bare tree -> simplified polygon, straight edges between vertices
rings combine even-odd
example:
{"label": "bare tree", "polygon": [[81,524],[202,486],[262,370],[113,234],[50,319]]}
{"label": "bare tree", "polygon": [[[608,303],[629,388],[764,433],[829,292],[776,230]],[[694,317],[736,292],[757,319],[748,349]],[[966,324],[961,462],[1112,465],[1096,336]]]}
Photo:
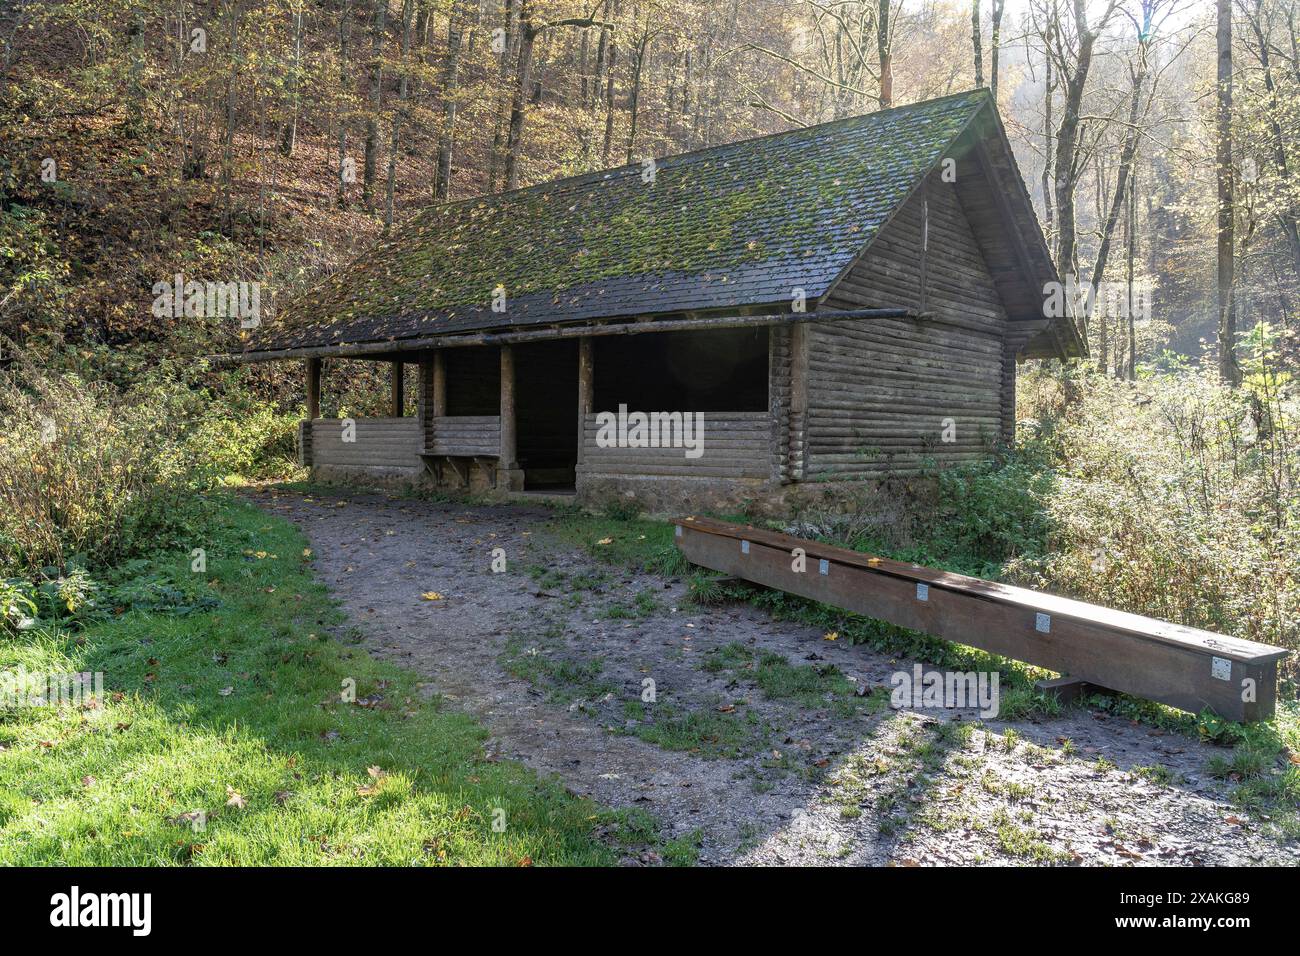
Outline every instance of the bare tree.
{"label": "bare tree", "polygon": [[1057,222],[1057,266],[1062,275],[1078,275],[1075,204],[1075,191],[1082,167],[1081,141],[1083,132],[1081,118],[1083,99],[1092,66],[1096,41],[1117,11],[1118,0],[1108,0],[1099,19],[1094,26],[1089,20],[1086,0],[1072,0],[1074,50],[1070,50],[1065,31],[1058,25],[1052,33],[1055,43],[1053,51],[1063,90],[1061,119],[1055,134],[1054,171],[1054,188]]}
{"label": "bare tree", "polygon": [[1001,39],[1001,25],[1005,9],[1005,0],[992,0],[991,17],[990,60],[990,89],[996,101],[998,89],[999,66]]}
{"label": "bare tree", "polygon": [[383,50],[386,27],[388,0],[374,0],[374,6],[371,27],[372,48],[370,109],[366,119],[363,160],[363,181],[362,196],[363,204],[367,210],[373,209],[373,188],[377,173],[378,141],[378,128],[379,114],[382,107],[383,77]]}
{"label": "bare tree", "polygon": [[[598,23],[593,15],[562,19],[545,23],[532,22],[529,0],[521,0],[520,7],[519,36],[520,42],[518,63],[510,116],[506,149],[505,172],[506,189],[518,188],[518,163],[526,115],[532,84],[534,54],[537,38],[545,32],[566,26],[589,27]],[[597,10],[604,6],[603,0]]]}
{"label": "bare tree", "polygon": [[436,200],[443,201],[448,200],[452,173],[458,103],[460,60],[462,51],[464,22],[466,18],[465,0],[455,0],[449,13],[448,44],[443,66],[443,110],[442,127],[439,134],[435,171],[434,194]]}
{"label": "bare tree", "polygon": [[1216,159],[1217,202],[1217,278],[1219,367],[1222,380],[1233,386],[1240,384],[1241,375],[1236,356],[1236,306],[1234,294],[1234,180],[1232,162],[1232,17],[1231,0],[1217,0],[1216,9],[1217,36]]}
{"label": "bare tree", "polygon": [[891,0],[879,0],[879,7],[876,25],[876,32],[879,67],[879,104],[881,109],[891,108],[893,101],[893,81],[891,19]]}

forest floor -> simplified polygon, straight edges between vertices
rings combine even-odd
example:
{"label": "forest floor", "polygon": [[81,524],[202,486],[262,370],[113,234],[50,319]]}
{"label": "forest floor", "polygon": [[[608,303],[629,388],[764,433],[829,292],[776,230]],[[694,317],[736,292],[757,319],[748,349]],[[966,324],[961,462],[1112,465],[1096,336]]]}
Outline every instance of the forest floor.
{"label": "forest floor", "polygon": [[[983,720],[973,711],[915,711],[890,707],[890,676],[915,664],[784,620],[744,603],[705,607],[688,601],[687,582],[600,562],[555,532],[555,513],[546,507],[442,502],[353,490],[265,487],[247,493],[256,504],[297,524],[315,549],[315,569],[373,654],[422,675],[420,690],[467,712],[489,728],[488,756],[516,759],[607,808],[643,810],[658,821],[663,837],[696,845],[700,864],[943,865],[1047,863],[1097,865],[1300,864],[1300,843],[1269,812],[1248,812],[1232,802],[1233,786],[1206,769],[1225,750],[1184,734],[1084,707],[1018,721]],[[625,854],[624,863],[658,864],[654,850]],[[497,548],[507,564],[503,574],[491,569]]]}

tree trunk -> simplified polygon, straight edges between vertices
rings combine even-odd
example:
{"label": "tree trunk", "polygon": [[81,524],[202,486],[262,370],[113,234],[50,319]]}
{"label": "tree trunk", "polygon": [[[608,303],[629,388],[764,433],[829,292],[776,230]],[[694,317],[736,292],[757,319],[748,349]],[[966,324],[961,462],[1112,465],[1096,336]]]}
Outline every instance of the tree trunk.
{"label": "tree trunk", "polygon": [[456,0],[449,13],[448,46],[443,73],[443,127],[440,133],[435,173],[434,194],[436,200],[445,201],[449,198],[450,182],[452,174],[454,149],[460,62],[463,40],[462,0]]}
{"label": "tree trunk", "polygon": [[387,0],[375,0],[372,22],[371,108],[367,117],[364,144],[364,164],[362,198],[364,207],[368,210],[373,209],[373,189],[377,173],[378,133],[378,119],[382,104],[382,91],[383,81],[382,58],[386,26]]}
{"label": "tree trunk", "polygon": [[230,67],[227,78],[225,122],[225,136],[222,173],[225,228],[229,236],[233,230],[233,216],[231,204],[231,193],[233,177],[233,145],[236,123],[236,100],[239,48],[239,28],[240,6],[238,2],[231,7],[229,44]]}
{"label": "tree trunk", "polygon": [[1128,192],[1126,235],[1127,248],[1126,265],[1127,307],[1126,311],[1128,344],[1127,353],[1127,363],[1124,369],[1124,377],[1130,381],[1135,381],[1136,345],[1134,302],[1133,292],[1134,288],[1136,239],[1136,194],[1137,184],[1135,171]]}
{"label": "tree trunk", "polygon": [[1132,85],[1128,116],[1128,127],[1121,153],[1118,173],[1113,197],[1106,215],[1099,248],[1092,275],[1092,290],[1098,290],[1103,280],[1111,243],[1121,210],[1125,208],[1124,204],[1135,158],[1137,143],[1137,122],[1140,110],[1140,101],[1146,77],[1145,51],[1140,52],[1141,64],[1132,76]]}
{"label": "tree trunk", "polygon": [[638,118],[644,63],[651,37],[648,18],[646,28],[641,38],[638,48],[629,105],[630,119],[630,127],[628,139],[626,160],[629,165],[633,162],[634,145],[637,132]]}
{"label": "tree trunk", "polygon": [[[349,55],[351,0],[344,0],[339,21],[340,81],[340,89],[345,88],[349,80],[348,62]],[[338,134],[337,195],[338,205],[344,205],[347,185],[347,124],[346,119],[340,119]]]}
{"label": "tree trunk", "polygon": [[283,128],[280,146],[281,155],[291,157],[295,147],[300,101],[299,94],[304,12],[302,7],[298,6],[293,12],[293,65],[289,85],[291,104],[290,116]]}
{"label": "tree trunk", "polygon": [[879,0],[877,22],[877,46],[879,62],[879,107],[886,110],[892,106],[893,92],[892,54],[890,36],[890,0]]}
{"label": "tree trunk", "polygon": [[973,49],[975,77],[975,87],[984,87],[981,28],[980,5],[980,0],[972,0],[971,17],[971,30]]}
{"label": "tree trunk", "polygon": [[1044,140],[1044,165],[1041,181],[1044,209],[1044,230],[1049,243],[1053,240],[1054,213],[1051,186],[1053,180],[1052,157],[1054,152],[1053,145],[1053,97],[1054,91],[1052,57],[1050,49],[1051,37],[1051,26],[1049,25],[1044,39],[1045,45],[1045,80],[1043,136]]}
{"label": "tree trunk", "polygon": [[990,54],[990,89],[995,101],[997,97],[1001,38],[1001,23],[1005,7],[1006,0],[992,0]]}
{"label": "tree trunk", "polygon": [[[489,157],[488,181],[490,190],[496,191],[498,176],[504,157],[504,145],[507,133],[507,119],[503,117],[508,107],[508,102],[497,95],[500,102],[494,127],[492,147]],[[504,45],[499,62],[499,78],[503,87],[506,83],[514,53],[517,32],[515,28],[515,0],[504,0]]]}
{"label": "tree trunk", "polygon": [[604,137],[602,153],[602,166],[607,168],[610,164],[610,156],[613,138],[615,107],[615,70],[617,51],[616,44],[612,32],[608,43],[606,69],[605,108],[606,112]]}
{"label": "tree trunk", "polygon": [[[1081,123],[1080,117],[1083,95],[1091,64],[1093,46],[1097,36],[1084,26],[1080,34],[1077,64],[1071,74],[1064,76],[1063,114],[1056,135],[1054,163],[1054,185],[1057,220],[1057,267],[1062,275],[1078,275],[1074,193],[1078,175],[1076,165]],[[1077,17],[1084,18],[1084,0],[1074,0]]]}
{"label": "tree trunk", "polygon": [[392,120],[390,148],[388,160],[384,220],[384,232],[390,231],[394,216],[396,171],[402,127],[406,118],[407,104],[410,82],[407,62],[411,43],[411,33],[413,22],[414,0],[403,0],[400,48],[400,68],[402,72],[398,91],[399,105]]}
{"label": "tree trunk", "polygon": [[516,79],[509,120],[505,162],[505,189],[510,190],[518,188],[518,163],[532,74],[535,43],[539,31],[531,24],[526,6],[521,10],[520,31],[520,45]]}
{"label": "tree trunk", "polygon": [[1241,377],[1236,357],[1236,305],[1234,295],[1234,189],[1231,130],[1232,104],[1231,0],[1217,0],[1217,91],[1216,128],[1217,220],[1217,281],[1219,369],[1222,380],[1232,386],[1240,385]]}

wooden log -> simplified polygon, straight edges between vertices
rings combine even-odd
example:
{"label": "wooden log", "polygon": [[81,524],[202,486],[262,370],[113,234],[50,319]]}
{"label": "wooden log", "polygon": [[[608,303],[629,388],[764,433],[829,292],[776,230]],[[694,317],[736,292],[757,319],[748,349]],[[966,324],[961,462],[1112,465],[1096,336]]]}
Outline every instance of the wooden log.
{"label": "wooden log", "polygon": [[320,419],[320,389],[322,358],[307,358],[306,363],[306,393],[307,415],[308,420]]}
{"label": "wooden log", "polygon": [[[1209,709],[1230,720],[1248,721],[1269,719],[1275,708],[1277,662],[1288,655],[1286,650],[1051,595],[881,558],[773,532],[701,518],[679,520],[675,540],[685,556],[696,564],[949,640],[1033,664],[1105,687],[1153,700],[1195,713]],[[790,552],[795,547],[804,548],[807,571],[795,572]]]}
{"label": "wooden log", "polygon": [[500,432],[498,481],[509,491],[522,491],[524,486],[524,476],[518,465],[517,454],[517,429],[514,351],[512,345],[504,344],[500,346]]}
{"label": "wooden log", "polygon": [[447,382],[445,364],[445,353],[439,349],[433,353],[432,401],[432,417],[437,418],[445,417],[447,413]]}
{"label": "wooden log", "polygon": [[390,365],[390,404],[391,414],[395,417],[404,417],[405,411],[404,364],[400,361],[392,361]]}
{"label": "wooden log", "polygon": [[[577,428],[580,436],[584,434],[586,423],[594,404],[594,344],[591,336],[584,336],[578,339],[578,415]],[[577,453],[577,464],[582,464],[586,452],[586,441],[579,441]]]}

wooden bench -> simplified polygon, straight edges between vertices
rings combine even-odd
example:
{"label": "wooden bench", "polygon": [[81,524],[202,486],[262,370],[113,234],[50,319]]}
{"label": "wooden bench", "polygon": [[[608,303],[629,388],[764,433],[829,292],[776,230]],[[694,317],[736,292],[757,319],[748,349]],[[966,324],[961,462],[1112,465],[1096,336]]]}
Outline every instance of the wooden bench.
{"label": "wooden bench", "polygon": [[[1208,709],[1231,720],[1249,721],[1270,719],[1276,706],[1277,662],[1289,654],[1286,650],[1035,591],[877,557],[779,533],[703,518],[681,518],[675,525],[675,543],[692,563],[740,578],[1061,673],[1097,686],[1139,696],[1195,713]],[[795,571],[796,549],[802,549],[806,570]]]}

